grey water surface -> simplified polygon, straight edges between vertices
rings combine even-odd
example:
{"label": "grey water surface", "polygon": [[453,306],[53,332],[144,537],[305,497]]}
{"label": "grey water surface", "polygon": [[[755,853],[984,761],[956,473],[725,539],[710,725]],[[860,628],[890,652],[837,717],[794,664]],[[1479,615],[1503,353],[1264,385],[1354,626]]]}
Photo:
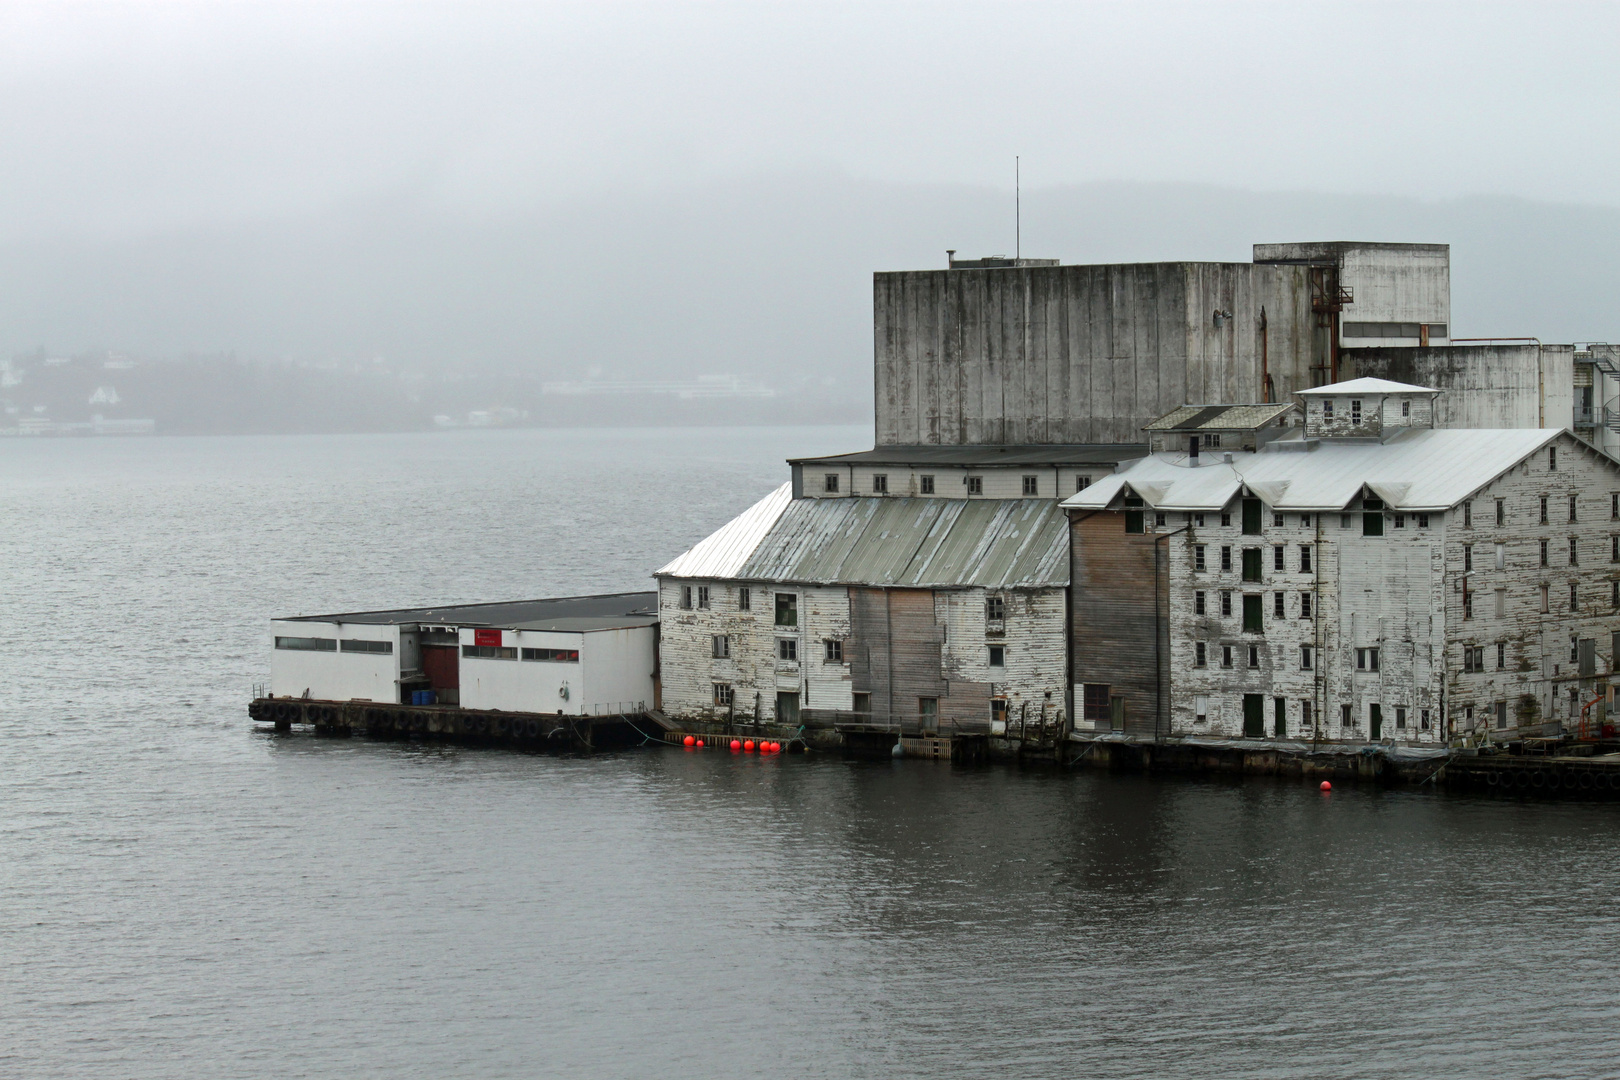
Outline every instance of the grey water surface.
{"label": "grey water surface", "polygon": [[745,758],[653,748],[586,759],[255,732],[244,714],[252,683],[265,677],[270,615],[645,587],[650,571],[785,479],[784,456],[867,447],[865,428],[470,432],[409,435],[0,442],[0,1075],[11,1077],[1265,1077],[1602,1076],[1620,1073],[1620,806],[1535,804],[1270,782],[1222,783],[817,757]]}

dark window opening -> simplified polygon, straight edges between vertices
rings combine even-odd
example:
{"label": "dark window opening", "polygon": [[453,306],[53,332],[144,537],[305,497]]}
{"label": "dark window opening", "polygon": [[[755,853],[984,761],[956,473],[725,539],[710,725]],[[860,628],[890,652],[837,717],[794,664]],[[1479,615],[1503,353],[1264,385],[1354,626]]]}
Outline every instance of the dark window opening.
{"label": "dark window opening", "polygon": [[1084,715],[1085,720],[1095,722],[1105,722],[1111,720],[1110,695],[1110,684],[1085,684],[1083,689]]}
{"label": "dark window opening", "polygon": [[1005,666],[1005,647],[998,645],[992,645],[988,647],[988,662],[990,667],[1001,667]]}
{"label": "dark window opening", "polygon": [[935,477],[932,475],[923,475],[919,477],[919,489],[921,494],[928,495],[935,494]]}
{"label": "dark window opening", "polygon": [[329,638],[303,637],[286,637],[276,636],[275,641],[275,648],[282,650],[305,651],[337,651],[337,639]]}
{"label": "dark window opening", "polygon": [[837,493],[839,490],[839,475],[835,473],[827,473],[824,478],[824,491],[830,493]]}
{"label": "dark window opening", "polygon": [[1263,612],[1262,597],[1258,594],[1244,594],[1243,599],[1243,632],[1254,633],[1263,632]]}
{"label": "dark window opening", "polygon": [[[579,662],[579,650],[547,648],[522,648],[521,659],[525,661],[556,662]],[[717,657],[729,657],[729,640],[725,635],[715,637],[717,651],[713,654]]]}
{"label": "dark window opening", "polygon": [[824,643],[824,658],[826,662],[843,662],[843,641],[839,639],[826,639]]}
{"label": "dark window opening", "polygon": [[886,494],[888,491],[888,479],[887,474],[873,474],[871,481],[871,488],[874,494]]}
{"label": "dark window opening", "polygon": [[1384,536],[1383,502],[1379,499],[1369,498],[1363,500],[1363,536]]}
{"label": "dark window opening", "polygon": [[1262,531],[1262,502],[1258,499],[1247,498],[1242,500],[1242,534],[1247,535],[1259,535]]}
{"label": "dark window opening", "polygon": [[797,626],[797,599],[796,594],[788,593],[777,593],[775,597],[775,626]]}
{"label": "dark window opening", "polygon": [[389,641],[377,640],[344,639],[340,640],[340,648],[342,652],[353,652],[383,654],[391,654],[393,650],[393,643]]}
{"label": "dark window opening", "polygon": [[1145,532],[1143,501],[1140,497],[1128,496],[1124,498],[1125,516],[1125,529],[1126,533],[1140,534]]}
{"label": "dark window opening", "polygon": [[1244,548],[1242,554],[1242,580],[1248,582],[1258,582],[1262,580],[1262,565],[1261,548]]}
{"label": "dark window opening", "polygon": [[1034,496],[1038,495],[1038,477],[1033,475],[1026,475],[1022,477],[1022,493],[1026,496]]}

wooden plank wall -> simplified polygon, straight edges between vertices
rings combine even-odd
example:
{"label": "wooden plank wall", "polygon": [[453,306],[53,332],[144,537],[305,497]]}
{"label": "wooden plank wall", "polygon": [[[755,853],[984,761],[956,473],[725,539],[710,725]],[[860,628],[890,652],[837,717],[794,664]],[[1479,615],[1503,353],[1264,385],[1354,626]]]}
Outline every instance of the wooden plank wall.
{"label": "wooden plank wall", "polygon": [[1125,696],[1127,732],[1152,736],[1158,726],[1167,728],[1167,718],[1161,717],[1160,687],[1168,694],[1168,600],[1161,583],[1165,576],[1155,574],[1155,535],[1125,534],[1123,512],[1072,513],[1070,634],[1076,727],[1085,729],[1083,683],[1109,683],[1112,694]]}

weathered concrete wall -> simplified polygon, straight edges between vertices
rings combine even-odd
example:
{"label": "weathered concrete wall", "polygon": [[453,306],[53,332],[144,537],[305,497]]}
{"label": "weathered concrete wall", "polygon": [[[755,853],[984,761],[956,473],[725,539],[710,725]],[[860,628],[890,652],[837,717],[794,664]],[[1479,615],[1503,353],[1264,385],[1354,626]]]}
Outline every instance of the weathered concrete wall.
{"label": "weathered concrete wall", "polygon": [[1265,349],[1277,399],[1309,385],[1313,328],[1305,270],[1299,267],[1201,262],[884,273],[874,275],[876,444],[1039,444],[1137,441],[1143,424],[1183,403],[1262,400],[1260,309],[1266,312]]}
{"label": "weathered concrete wall", "polygon": [[[1337,267],[1338,283],[1349,288],[1354,299],[1343,306],[1340,318],[1342,343],[1349,346],[1371,344],[1370,340],[1344,331],[1355,324],[1411,324],[1431,327],[1430,343],[1436,343],[1450,335],[1449,245],[1334,242],[1256,244],[1252,252],[1255,262],[1332,264]],[[1399,345],[1418,345],[1422,336],[1421,330],[1398,337]],[[1388,335],[1381,330],[1380,339],[1389,341]]]}
{"label": "weathered concrete wall", "polygon": [[1424,348],[1389,347],[1345,350],[1341,356],[1341,378],[1374,377],[1426,386],[1445,391],[1438,401],[1437,427],[1452,428],[1524,428],[1572,426],[1574,420],[1573,347],[1528,343],[1516,345],[1458,345]]}

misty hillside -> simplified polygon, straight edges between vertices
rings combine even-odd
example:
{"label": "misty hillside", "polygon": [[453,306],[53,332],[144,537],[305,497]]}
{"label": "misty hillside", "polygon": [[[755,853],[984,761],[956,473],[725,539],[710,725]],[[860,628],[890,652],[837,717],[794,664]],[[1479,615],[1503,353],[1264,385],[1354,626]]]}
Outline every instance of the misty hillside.
{"label": "misty hillside", "polygon": [[[742,377],[776,390],[778,396],[735,407],[682,406],[679,419],[759,422],[862,419],[870,404],[870,274],[875,270],[939,267],[951,247],[965,257],[1011,252],[1014,245],[1011,193],[967,186],[906,186],[828,174],[763,177],[662,194],[629,191],[483,219],[440,212],[411,199],[379,200],[307,218],[247,221],[137,237],[11,240],[0,245],[0,357],[129,355],[143,362],[186,360],[186,369],[145,381],[163,388],[144,415],[169,414],[206,429],[220,399],[258,403],[262,427],[423,426],[440,409],[484,408],[519,397],[538,410],[541,379]],[[1071,261],[1248,260],[1253,242],[1318,239],[1443,242],[1452,244],[1454,334],[1458,336],[1537,335],[1548,341],[1620,338],[1612,297],[1620,290],[1620,211],[1492,197],[1438,201],[1336,195],[1255,193],[1191,185],[1093,184],[1024,193],[1023,253]],[[661,417],[660,408],[566,409],[573,420],[641,423]],[[324,375],[302,390],[270,391],[268,382],[303,379],[310,366],[361,371],[370,382]],[[29,406],[27,379],[3,393]]]}

